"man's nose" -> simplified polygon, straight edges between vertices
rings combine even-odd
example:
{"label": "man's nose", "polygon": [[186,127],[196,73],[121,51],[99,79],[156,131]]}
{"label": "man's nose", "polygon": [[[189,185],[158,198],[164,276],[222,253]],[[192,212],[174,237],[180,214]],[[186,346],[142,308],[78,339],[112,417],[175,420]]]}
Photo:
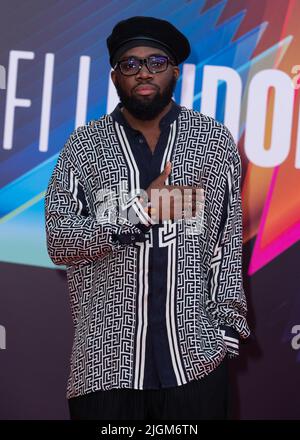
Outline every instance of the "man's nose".
{"label": "man's nose", "polygon": [[144,63],[137,74],[136,73],[136,77],[146,78],[151,77],[154,75],[150,72],[149,71],[147,67]]}

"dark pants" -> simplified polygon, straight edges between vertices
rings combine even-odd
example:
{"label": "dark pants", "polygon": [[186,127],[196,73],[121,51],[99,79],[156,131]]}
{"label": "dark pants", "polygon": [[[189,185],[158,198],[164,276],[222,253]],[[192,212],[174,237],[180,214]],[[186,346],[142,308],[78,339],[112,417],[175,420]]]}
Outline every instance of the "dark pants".
{"label": "dark pants", "polygon": [[70,415],[72,420],[147,420],[196,420],[227,419],[228,407],[228,376],[227,355],[222,362],[216,369],[206,376],[198,380],[194,380],[185,384],[180,386],[155,390],[137,390],[124,388],[98,391],[82,396],[69,399],[69,405]]}

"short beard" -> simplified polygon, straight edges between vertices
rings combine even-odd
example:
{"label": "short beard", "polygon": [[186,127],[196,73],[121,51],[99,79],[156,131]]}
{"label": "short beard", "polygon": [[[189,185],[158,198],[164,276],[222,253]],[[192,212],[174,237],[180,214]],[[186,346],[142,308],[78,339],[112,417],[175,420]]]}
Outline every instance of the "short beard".
{"label": "short beard", "polygon": [[140,120],[152,120],[158,116],[162,111],[169,103],[171,101],[176,84],[177,81],[174,75],[163,92],[161,94],[158,90],[152,99],[146,96],[139,98],[133,96],[129,96],[120,85],[117,80],[115,85],[117,92],[121,102],[128,111],[136,118]]}

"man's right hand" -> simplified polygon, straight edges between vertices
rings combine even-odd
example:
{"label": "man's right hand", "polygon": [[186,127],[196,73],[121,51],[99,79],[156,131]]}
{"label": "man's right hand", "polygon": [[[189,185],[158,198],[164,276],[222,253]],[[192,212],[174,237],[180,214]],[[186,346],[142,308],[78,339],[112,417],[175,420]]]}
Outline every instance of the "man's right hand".
{"label": "man's right hand", "polygon": [[151,203],[151,210],[149,213],[154,221],[173,220],[195,217],[196,213],[202,208],[204,200],[204,192],[203,188],[196,186],[164,185],[166,180],[170,174],[171,170],[171,163],[168,161],[162,173],[155,179],[152,182],[146,190],[147,196]]}

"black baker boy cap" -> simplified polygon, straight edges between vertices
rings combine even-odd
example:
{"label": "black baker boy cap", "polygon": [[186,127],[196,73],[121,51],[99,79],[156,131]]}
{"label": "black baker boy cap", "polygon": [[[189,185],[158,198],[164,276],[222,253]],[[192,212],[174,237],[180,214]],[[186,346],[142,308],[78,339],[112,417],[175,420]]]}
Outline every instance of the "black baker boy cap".
{"label": "black baker boy cap", "polygon": [[163,50],[174,60],[176,65],[184,61],[190,54],[190,45],[188,39],[173,25],[168,21],[152,17],[137,16],[118,22],[113,29],[111,34],[106,41],[109,53],[111,66],[114,67],[121,55],[129,49],[138,46],[147,46],[159,48]]}

